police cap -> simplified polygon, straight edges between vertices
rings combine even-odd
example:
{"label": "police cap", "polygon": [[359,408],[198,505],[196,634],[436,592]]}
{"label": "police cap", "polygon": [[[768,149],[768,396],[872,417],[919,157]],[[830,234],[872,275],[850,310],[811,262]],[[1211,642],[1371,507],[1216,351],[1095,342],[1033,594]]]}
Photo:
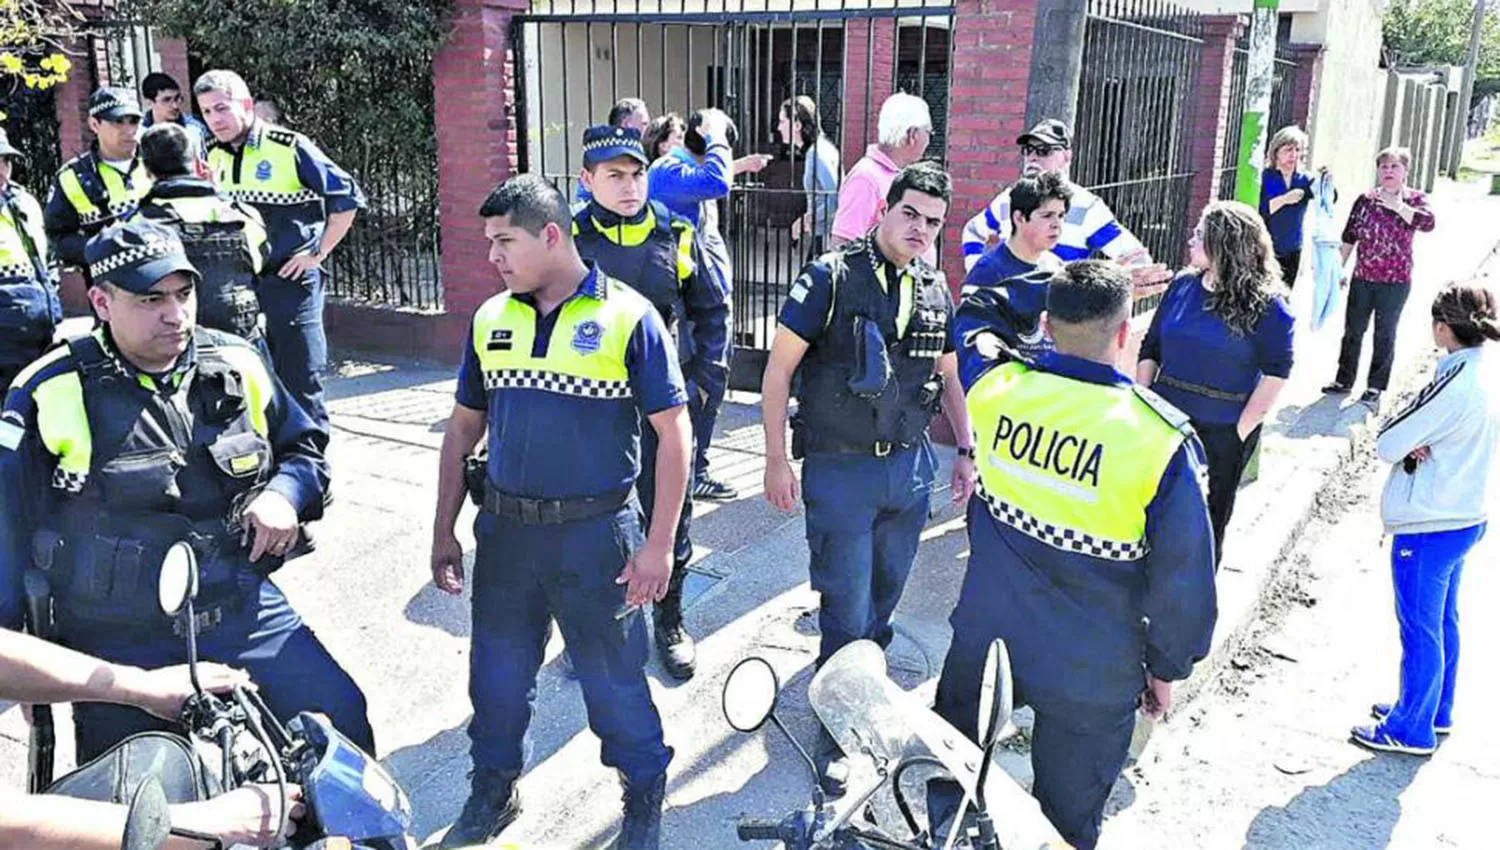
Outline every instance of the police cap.
{"label": "police cap", "polygon": [[141,118],[143,114],[135,94],[128,89],[117,87],[101,87],[92,94],[89,101],[89,117],[113,122],[130,117]]}
{"label": "police cap", "polygon": [[96,283],[108,283],[135,294],[146,294],[163,278],[175,272],[187,274],[196,281],[200,274],[189,261],[177,233],[169,228],[146,219],[136,218],[125,223],[106,228],[86,243],[85,257],[92,280]]}
{"label": "police cap", "polygon": [[601,163],[623,156],[627,156],[635,159],[644,165],[650,165],[642,144],[640,131],[633,128],[616,127],[605,124],[591,126],[586,129],[583,136],[583,160],[585,168],[592,168]]}

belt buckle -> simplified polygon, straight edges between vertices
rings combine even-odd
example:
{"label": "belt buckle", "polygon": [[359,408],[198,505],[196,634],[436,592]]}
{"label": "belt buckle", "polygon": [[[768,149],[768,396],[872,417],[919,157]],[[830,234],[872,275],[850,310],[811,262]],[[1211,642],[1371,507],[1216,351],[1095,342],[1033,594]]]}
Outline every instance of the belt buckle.
{"label": "belt buckle", "polygon": [[889,456],[893,448],[893,443],[889,441],[876,441],[874,444],[874,456],[878,458],[883,458]]}
{"label": "belt buckle", "polygon": [[525,499],[518,499],[519,517],[523,524],[532,525],[541,525],[540,504],[537,500]]}

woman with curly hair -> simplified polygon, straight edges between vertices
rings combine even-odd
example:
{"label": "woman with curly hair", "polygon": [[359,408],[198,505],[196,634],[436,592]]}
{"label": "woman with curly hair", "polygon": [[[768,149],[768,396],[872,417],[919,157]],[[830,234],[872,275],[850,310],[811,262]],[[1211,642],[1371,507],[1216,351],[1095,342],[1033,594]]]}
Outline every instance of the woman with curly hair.
{"label": "woman with curly hair", "polygon": [[1136,373],[1138,383],[1152,388],[1189,417],[1205,449],[1209,471],[1208,503],[1218,546],[1216,557],[1222,559],[1224,533],[1233,510],[1238,484],[1260,438],[1261,425],[1283,388],[1293,364],[1294,323],[1269,232],[1256,210],[1238,202],[1220,201],[1208,206],[1190,240],[1190,268],[1179,275],[1165,294],[1144,341]]}
{"label": "woman with curly hair", "polygon": [[1376,448],[1381,461],[1392,464],[1380,507],[1385,528],[1392,537],[1391,556],[1396,612],[1402,648],[1398,697],[1394,703],[1376,703],[1371,709],[1377,723],[1352,729],[1353,742],[1377,750],[1429,756],[1436,748],[1437,737],[1451,731],[1459,653],[1458,586],[1466,557],[1486,532],[1488,495],[1500,441],[1500,373],[1484,342],[1500,341],[1500,299],[1479,283],[1446,286],[1436,297],[1431,308],[1433,338],[1441,352],[1432,381],[1405,407],[1381,425]]}

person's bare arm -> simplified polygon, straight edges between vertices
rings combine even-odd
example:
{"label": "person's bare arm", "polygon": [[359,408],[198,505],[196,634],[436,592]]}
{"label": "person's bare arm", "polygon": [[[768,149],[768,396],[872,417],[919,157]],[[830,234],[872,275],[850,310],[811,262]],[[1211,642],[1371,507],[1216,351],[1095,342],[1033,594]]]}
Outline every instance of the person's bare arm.
{"label": "person's bare arm", "polygon": [[438,490],[430,565],[436,587],[455,596],[463,591],[464,582],[462,548],[455,535],[455,528],[466,494],[464,475],[465,460],[483,435],[486,424],[486,412],[455,404],[445,433],[440,452]]}
{"label": "person's bare arm", "polygon": [[1261,424],[1275,403],[1286,384],[1285,378],[1262,376],[1242,412],[1238,422],[1238,433],[1241,440],[1246,439],[1253,430]]}
{"label": "person's bare arm", "polygon": [[768,502],[780,510],[788,512],[795,511],[799,498],[799,488],[796,476],[791,467],[786,441],[787,419],[792,377],[809,348],[809,343],[785,327],[776,330],[762,382],[762,413],[767,455],[765,478],[765,495]]}
{"label": "person's bare arm", "polygon": [[1135,379],[1136,383],[1145,388],[1149,388],[1156,378],[1158,371],[1158,365],[1156,361],[1149,359],[1143,359],[1138,362],[1135,372]]}
{"label": "person's bare arm", "polygon": [[[0,789],[0,850],[120,850],[129,809],[123,805],[52,795],[30,795]],[[172,826],[203,834],[218,836],[225,845],[269,846],[280,840],[274,830],[279,821],[279,793],[270,786],[248,785],[206,801],[170,806],[169,815]],[[163,850],[194,850],[211,846],[204,842],[173,836],[163,846]],[[301,789],[290,785],[288,798],[292,805],[291,818],[302,817]]]}
{"label": "person's bare arm", "polygon": [[[944,378],[942,407],[951,427],[958,449],[974,449],[974,437],[958,372],[957,357],[954,352],[943,355],[938,361],[938,371]],[[971,458],[960,455],[955,458],[951,479],[952,500],[955,505],[963,506],[972,494],[977,480],[976,462]]]}

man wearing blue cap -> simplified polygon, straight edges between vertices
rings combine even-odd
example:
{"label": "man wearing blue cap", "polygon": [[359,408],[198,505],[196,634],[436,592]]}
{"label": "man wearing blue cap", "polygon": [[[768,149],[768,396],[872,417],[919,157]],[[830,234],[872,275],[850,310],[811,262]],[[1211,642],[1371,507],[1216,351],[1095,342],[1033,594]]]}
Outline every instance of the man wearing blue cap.
{"label": "man wearing blue cap", "polygon": [[[590,200],[573,215],[573,229],[580,256],[637,291],[650,301],[674,339],[690,397],[702,401],[725,386],[728,370],[729,293],[704,269],[692,223],[647,198],[647,159],[638,130],[599,124],[584,131],[581,182],[590,192]],[[692,677],[696,662],[694,641],[683,625],[682,590],[692,552],[689,530],[691,499],[684,506],[675,537],[672,578],[666,596],[654,606],[656,648],[668,673],[681,681]],[[655,492],[656,441],[651,428],[643,428],[641,496],[649,520]]]}
{"label": "man wearing blue cap", "polygon": [[88,151],[66,163],[57,174],[47,199],[44,219],[47,236],[54,242],[57,255],[66,265],[85,267],[85,245],[89,239],[114,222],[127,218],[136,210],[139,200],[150,188],[151,182],[136,153],[142,113],[134,93],[128,89],[105,87],[94,92],[89,101],[89,128],[96,138]]}
{"label": "man wearing blue cap", "polygon": [[42,222],[42,212],[36,200],[22,187],[11,181],[14,164],[26,162],[24,155],[11,144],[5,131],[0,128],[0,393],[22,368],[51,344],[61,313],[54,276],[47,262],[48,245]]}
{"label": "man wearing blue cap", "polygon": [[[185,662],[185,643],[157,605],[156,582],[165,552],[175,541],[191,541],[202,563],[198,646],[201,657],[243,668],[261,685],[269,708],[283,718],[305,709],[324,712],[361,747],[374,751],[364,697],[267,576],[305,548],[300,524],[320,518],[328,476],[325,433],[317,429],[248,344],[228,334],[195,327],[197,274],[174,231],[153,222],[137,220],[106,229],[87,244],[91,304],[103,323],[94,333],[55,348],[21,372],[0,411],[0,626],[14,627],[20,619],[24,572],[32,569],[51,586],[54,632],[65,646],[117,663],[153,667]],[[136,709],[106,705],[75,706],[78,761],[88,761],[131,733],[171,726]]]}

